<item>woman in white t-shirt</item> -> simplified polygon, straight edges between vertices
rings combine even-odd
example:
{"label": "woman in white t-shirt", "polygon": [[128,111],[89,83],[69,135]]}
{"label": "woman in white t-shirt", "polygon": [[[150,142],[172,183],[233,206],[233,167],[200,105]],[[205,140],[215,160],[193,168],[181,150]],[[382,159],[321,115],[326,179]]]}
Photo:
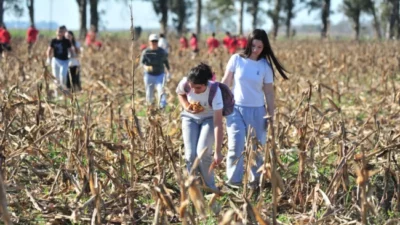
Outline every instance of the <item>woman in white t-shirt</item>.
{"label": "woman in white t-shirt", "polygon": [[[208,171],[213,160],[217,166],[222,160],[221,150],[223,138],[222,116],[223,102],[221,91],[216,83],[209,81],[213,75],[211,69],[208,65],[202,63],[191,69],[187,77],[183,78],[178,85],[176,90],[180,103],[184,109],[181,114],[183,139],[185,150],[185,158],[188,171],[191,171],[194,161],[206,147],[205,152],[201,159],[196,172],[199,172],[203,178],[206,186],[216,191],[218,190],[215,184],[214,175],[214,171]],[[193,103],[198,103],[201,105],[200,109],[192,108]],[[211,93],[216,93],[210,95],[210,88],[215,88]],[[215,141],[215,145],[214,158],[213,155],[213,147]]]}
{"label": "woman in white t-shirt", "polygon": [[[255,135],[259,142],[264,146],[266,142],[266,133],[267,127],[266,111],[271,117],[270,122],[273,122],[274,110],[274,98],[273,81],[274,73],[271,64],[272,62],[284,79],[288,79],[285,73],[287,72],[275,56],[270,45],[267,34],[264,30],[256,29],[249,35],[247,45],[242,54],[236,54],[232,55],[226,67],[226,71],[221,82],[231,87],[235,100],[234,112],[230,115],[226,117],[226,122],[228,138],[227,171],[228,184],[235,185],[241,185],[244,172],[244,162],[242,154],[244,150],[246,138],[250,126],[255,131],[251,135]],[[251,167],[250,187],[256,188],[261,174],[256,172],[263,163],[263,158],[258,150],[256,151],[255,164]],[[267,111],[265,107],[265,101],[267,106]],[[256,145],[253,149],[256,150]]]}
{"label": "woman in white t-shirt", "polygon": [[[71,43],[72,49],[76,50],[75,51],[74,53],[69,53],[69,71],[67,79],[67,88],[68,88],[74,91],[80,91],[81,89],[80,74],[80,63],[78,59],[80,52],[80,44],[77,40],[76,42],[74,35],[72,31],[68,31],[67,33],[66,31],[66,37]],[[71,81],[70,79],[72,79],[72,83]]]}

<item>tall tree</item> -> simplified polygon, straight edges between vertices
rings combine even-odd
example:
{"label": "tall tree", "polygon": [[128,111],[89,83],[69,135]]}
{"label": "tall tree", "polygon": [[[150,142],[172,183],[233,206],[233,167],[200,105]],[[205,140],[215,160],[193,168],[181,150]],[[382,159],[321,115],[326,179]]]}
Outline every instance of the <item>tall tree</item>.
{"label": "tall tree", "polygon": [[91,0],[89,1],[90,5],[90,25],[94,27],[96,32],[98,31],[99,18],[98,5],[98,1],[100,0]]}
{"label": "tall tree", "polygon": [[259,24],[258,18],[259,8],[259,0],[250,0],[249,3],[247,10],[251,15],[252,19],[252,28],[253,30],[256,29]]}
{"label": "tall tree", "polygon": [[393,9],[393,7],[392,0],[382,0],[380,6],[380,19],[384,28],[385,36],[388,40],[389,39],[393,38],[394,32],[394,22],[395,17],[392,17]]}
{"label": "tall tree", "polygon": [[214,26],[216,30],[224,28],[234,29],[236,27],[236,23],[232,19],[233,16],[236,15],[236,11],[234,3],[234,0],[213,0],[211,1],[207,1],[205,7],[205,15],[210,24],[210,25]]}
{"label": "tall tree", "polygon": [[169,0],[151,0],[153,5],[153,7],[157,15],[159,15],[161,14],[160,24],[161,30],[160,28],[161,32],[162,33],[166,34],[167,32],[168,14],[168,10]]}
{"label": "tall tree", "polygon": [[[395,27],[397,23],[399,27],[400,22],[399,13],[399,0],[389,0],[389,2],[388,2],[391,6],[391,11],[389,23],[389,38],[392,39],[395,37]],[[398,32],[398,38],[400,34]]]}
{"label": "tall tree", "polygon": [[23,14],[23,7],[20,6],[23,5],[23,0],[0,0],[0,24],[3,24],[4,22],[4,14],[5,12],[9,12],[13,14],[17,17],[21,17]]}
{"label": "tall tree", "polygon": [[[241,36],[243,33],[243,18],[244,10],[245,4],[244,6],[245,0],[239,0],[239,7],[238,12],[239,10],[238,21],[238,32]],[[230,3],[233,4],[234,4],[234,2]]]}
{"label": "tall tree", "polygon": [[4,10],[4,0],[0,0],[0,24],[3,24],[3,20]]}
{"label": "tall tree", "polygon": [[321,38],[325,38],[328,37],[330,22],[329,18],[331,13],[330,10],[331,0],[303,0],[300,2],[305,2],[307,6],[309,9],[309,13],[312,11],[317,10],[321,10],[321,19],[322,25],[321,34]]}
{"label": "tall tree", "polygon": [[367,12],[368,12],[373,16],[374,24],[373,22],[376,38],[380,39],[382,38],[380,22],[377,15],[376,11],[376,7],[374,1],[372,0],[366,0],[366,8]]}
{"label": "tall tree", "polygon": [[282,4],[282,0],[274,0],[274,9],[269,11],[268,12],[269,17],[272,19],[273,27],[272,32],[273,30],[272,38],[275,39],[277,38],[279,26],[280,17],[280,13]]}
{"label": "tall tree", "polygon": [[185,24],[188,18],[192,15],[192,11],[188,11],[191,7],[191,1],[187,0],[170,0],[170,5],[171,12],[172,12],[174,17],[173,18],[174,26],[179,34],[183,33],[185,29]]}
{"label": "tall tree", "polygon": [[330,10],[331,0],[324,0],[322,3],[321,19],[322,23],[321,37],[323,38],[327,38],[328,36],[329,29],[330,23]]}
{"label": "tall tree", "polygon": [[367,9],[367,5],[365,0],[344,0],[342,6],[341,5],[342,10],[347,17],[351,20],[353,24],[354,34],[354,38],[355,40],[359,40],[360,30],[360,19],[361,13]]}
{"label": "tall tree", "polygon": [[87,28],[86,24],[87,18],[87,12],[86,14],[87,8],[87,0],[76,0],[78,5],[79,11],[79,24],[80,22],[79,38],[81,39],[85,37],[87,32]]}
{"label": "tall tree", "polygon": [[285,21],[286,29],[286,37],[289,38],[290,38],[291,34],[291,21],[294,17],[295,13],[294,12],[295,3],[294,1],[296,0],[285,0],[284,7],[284,8],[286,12],[286,18],[285,16],[286,23]]}
{"label": "tall tree", "polygon": [[196,29],[197,37],[200,38],[201,30],[201,20],[202,14],[201,16],[202,12],[202,0],[197,0],[196,17]]}
{"label": "tall tree", "polygon": [[397,15],[396,13],[397,21],[397,38],[399,41],[400,37],[400,16],[399,12],[400,8],[399,10],[400,4],[400,0],[397,0],[397,3],[395,4],[397,7]]}
{"label": "tall tree", "polygon": [[30,25],[33,26],[35,25],[34,18],[34,0],[26,0],[26,3],[28,10],[30,21]]}

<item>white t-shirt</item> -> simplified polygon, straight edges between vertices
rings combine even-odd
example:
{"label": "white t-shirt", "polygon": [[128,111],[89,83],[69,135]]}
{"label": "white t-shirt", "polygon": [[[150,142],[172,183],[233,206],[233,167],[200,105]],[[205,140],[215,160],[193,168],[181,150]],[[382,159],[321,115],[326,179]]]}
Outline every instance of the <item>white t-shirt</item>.
{"label": "white t-shirt", "polygon": [[158,43],[158,47],[160,47],[164,49],[167,54],[169,52],[168,49],[169,51],[168,47],[168,43],[166,39],[164,38],[159,38]]}
{"label": "white t-shirt", "polygon": [[[75,55],[71,57],[71,56],[72,55],[68,54],[70,58],[69,63],[69,65],[70,67],[75,66],[79,66],[80,64],[78,58],[78,57],[75,53]],[[76,48],[76,49],[80,49],[81,46],[79,42],[77,41],[75,42]]]}
{"label": "white t-shirt", "polygon": [[266,59],[261,59],[257,61],[242,57],[238,54],[231,55],[231,57],[226,67],[226,71],[233,72],[233,83],[232,91],[234,95],[235,100],[235,104],[239,106],[252,107],[260,107],[265,105],[264,100],[263,84],[273,83],[273,73],[271,67]]}
{"label": "white t-shirt", "polygon": [[185,76],[180,82],[177,87],[176,89],[176,93],[182,95],[186,94],[188,99],[189,103],[198,102],[204,107],[204,111],[200,112],[201,113],[194,114],[190,113],[185,110],[184,113],[189,116],[198,119],[203,119],[209,117],[213,117],[214,113],[214,111],[219,110],[223,108],[223,101],[221,91],[219,87],[218,86],[214,97],[212,101],[212,106],[209,105],[209,95],[211,84],[212,83],[208,83],[207,89],[202,93],[198,94],[194,93],[191,89],[188,93],[185,92],[185,88],[184,88],[186,81],[187,83],[187,79]]}

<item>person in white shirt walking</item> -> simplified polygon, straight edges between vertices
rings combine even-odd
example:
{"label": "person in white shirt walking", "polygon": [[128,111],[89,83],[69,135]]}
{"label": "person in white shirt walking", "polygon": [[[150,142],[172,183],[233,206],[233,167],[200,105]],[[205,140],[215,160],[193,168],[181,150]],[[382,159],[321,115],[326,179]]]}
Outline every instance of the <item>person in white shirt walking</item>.
{"label": "person in white shirt walking", "polygon": [[[267,110],[270,117],[270,122],[273,122],[274,110],[275,108],[273,83],[274,73],[272,67],[272,63],[284,79],[288,79],[286,75],[287,71],[285,69],[275,56],[268,39],[267,33],[263,30],[259,29],[255,29],[249,36],[247,45],[243,52],[244,53],[232,55],[226,67],[226,70],[221,82],[229,86],[233,85],[232,90],[235,100],[234,112],[230,115],[226,117],[226,122],[228,138],[227,169],[227,183],[231,185],[241,185],[244,172],[244,158],[242,154],[245,147],[246,138],[251,127],[254,131],[249,135],[255,137],[264,146],[266,142],[267,121],[266,116]],[[250,188],[258,188],[260,175],[257,171],[263,163],[263,159],[256,146],[254,146],[255,156],[255,165],[251,165]]]}
{"label": "person in white shirt walking", "polygon": [[162,50],[163,48],[168,55],[169,52],[169,44],[164,35],[165,34],[160,33],[162,34],[159,34],[158,47],[162,48]]}

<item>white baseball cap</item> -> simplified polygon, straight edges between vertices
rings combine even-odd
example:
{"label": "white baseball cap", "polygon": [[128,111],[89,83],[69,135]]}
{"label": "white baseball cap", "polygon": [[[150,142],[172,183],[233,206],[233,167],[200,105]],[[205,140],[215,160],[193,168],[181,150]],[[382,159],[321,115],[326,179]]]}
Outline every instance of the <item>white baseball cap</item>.
{"label": "white baseball cap", "polygon": [[149,39],[149,41],[158,41],[159,38],[157,34],[150,34]]}

